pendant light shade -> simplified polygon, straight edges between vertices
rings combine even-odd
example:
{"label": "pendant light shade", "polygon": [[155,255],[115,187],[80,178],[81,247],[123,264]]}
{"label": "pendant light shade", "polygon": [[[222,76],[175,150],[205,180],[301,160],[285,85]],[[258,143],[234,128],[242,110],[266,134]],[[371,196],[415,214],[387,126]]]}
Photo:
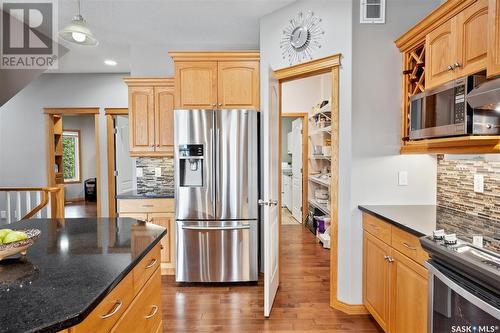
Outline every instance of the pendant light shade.
{"label": "pendant light shade", "polygon": [[92,46],[96,46],[99,44],[97,39],[93,35],[89,28],[86,25],[86,21],[80,13],[80,0],[78,0],[78,15],[74,16],[71,23],[59,32],[59,36],[63,39],[69,42],[81,45]]}

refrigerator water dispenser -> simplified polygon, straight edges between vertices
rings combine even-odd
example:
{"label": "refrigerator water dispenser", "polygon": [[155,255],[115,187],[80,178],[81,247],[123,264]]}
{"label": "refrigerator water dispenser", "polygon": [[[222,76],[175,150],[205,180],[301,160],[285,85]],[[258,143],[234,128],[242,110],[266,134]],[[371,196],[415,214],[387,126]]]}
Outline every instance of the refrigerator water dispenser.
{"label": "refrigerator water dispenser", "polygon": [[203,145],[199,144],[190,144],[188,145],[179,145],[179,152],[178,156],[180,169],[180,174],[179,185],[182,187],[203,187],[203,175],[204,153]]}

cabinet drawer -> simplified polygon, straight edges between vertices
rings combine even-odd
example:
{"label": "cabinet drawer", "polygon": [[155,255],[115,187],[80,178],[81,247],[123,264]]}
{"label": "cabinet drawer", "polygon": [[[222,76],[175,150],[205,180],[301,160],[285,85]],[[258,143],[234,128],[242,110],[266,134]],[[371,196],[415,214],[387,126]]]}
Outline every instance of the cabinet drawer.
{"label": "cabinet drawer", "polygon": [[133,278],[132,274],[128,274],[104,299],[88,316],[84,321],[71,329],[71,333],[86,333],[91,332],[96,333],[105,332],[109,332],[131,303],[133,299],[133,293],[131,293],[133,286]]}
{"label": "cabinet drawer", "polygon": [[133,284],[134,294],[137,294],[143,287],[145,283],[152,275],[158,267],[160,267],[161,260],[161,256],[160,251],[161,245],[162,244],[158,243],[136,266],[133,270]]}
{"label": "cabinet drawer", "polygon": [[175,212],[175,201],[172,199],[119,199],[118,202],[118,211],[120,215],[124,213],[138,213]]}
{"label": "cabinet drawer", "polygon": [[391,246],[398,251],[413,260],[422,265],[428,258],[428,254],[423,249],[420,244],[419,238],[396,227],[392,226],[392,237]]}
{"label": "cabinet drawer", "polygon": [[134,332],[155,333],[162,318],[161,295],[161,279],[160,270],[157,268],[132,303],[123,316],[113,328],[111,333]]}
{"label": "cabinet drawer", "polygon": [[376,218],[371,215],[364,213],[363,216],[363,227],[366,231],[388,244],[391,244],[391,226],[387,223],[380,220]]}

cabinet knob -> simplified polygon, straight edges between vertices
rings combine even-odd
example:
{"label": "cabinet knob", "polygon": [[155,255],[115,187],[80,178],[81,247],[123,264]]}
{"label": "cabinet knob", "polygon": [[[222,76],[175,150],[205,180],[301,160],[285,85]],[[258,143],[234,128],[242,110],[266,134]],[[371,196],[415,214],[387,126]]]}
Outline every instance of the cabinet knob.
{"label": "cabinet knob", "polygon": [[215,103],[211,105],[214,107],[216,107],[218,105]]}
{"label": "cabinet knob", "polygon": [[223,106],[222,105],[222,103],[219,103],[219,107]]}
{"label": "cabinet knob", "polygon": [[451,71],[455,68],[451,65],[450,65],[447,67],[448,71]]}
{"label": "cabinet knob", "polygon": [[462,67],[462,64],[458,62],[457,61],[454,65],[454,68],[458,68]]}

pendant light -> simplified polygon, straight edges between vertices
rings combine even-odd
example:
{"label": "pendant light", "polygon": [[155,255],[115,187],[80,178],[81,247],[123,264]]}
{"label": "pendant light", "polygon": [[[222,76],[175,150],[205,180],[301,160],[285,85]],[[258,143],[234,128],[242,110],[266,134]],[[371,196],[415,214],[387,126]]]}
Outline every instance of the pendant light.
{"label": "pendant light", "polygon": [[98,46],[98,41],[93,35],[89,28],[86,26],[86,22],[80,12],[81,9],[80,4],[80,0],[77,0],[78,4],[78,15],[74,16],[71,23],[59,32],[59,36],[66,41],[77,44],[81,45],[90,46]]}

